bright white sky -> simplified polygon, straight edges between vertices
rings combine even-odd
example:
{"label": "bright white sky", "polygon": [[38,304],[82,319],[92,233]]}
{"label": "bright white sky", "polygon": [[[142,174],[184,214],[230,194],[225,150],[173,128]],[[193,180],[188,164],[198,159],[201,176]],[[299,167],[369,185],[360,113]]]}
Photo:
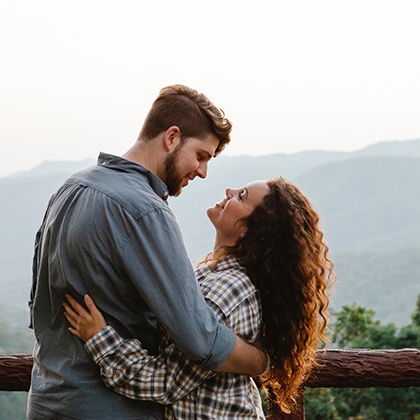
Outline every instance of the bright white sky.
{"label": "bright white sky", "polygon": [[123,153],[135,139],[147,110],[162,86],[181,82],[207,94],[214,103],[222,108],[234,124],[233,140],[226,154],[263,154],[317,149],[353,150],[378,141],[420,138],[420,1],[377,1],[367,0],[250,1],[240,0],[183,1],[27,0],[0,0],[0,35],[2,42],[0,53],[0,129],[1,155],[0,174],[32,167],[44,160],[77,160],[96,156],[99,150],[117,154]]}

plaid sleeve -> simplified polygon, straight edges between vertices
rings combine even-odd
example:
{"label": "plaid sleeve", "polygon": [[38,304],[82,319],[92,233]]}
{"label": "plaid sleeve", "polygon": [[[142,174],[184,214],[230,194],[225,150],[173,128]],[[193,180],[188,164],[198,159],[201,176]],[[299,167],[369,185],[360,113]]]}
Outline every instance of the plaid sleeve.
{"label": "plaid sleeve", "polygon": [[103,359],[117,347],[122,344],[123,340],[122,339],[111,326],[106,326],[88,340],[87,340],[85,344],[85,348],[88,353],[97,365]]}
{"label": "plaid sleeve", "polygon": [[151,400],[165,405],[172,404],[183,397],[196,388],[205,380],[215,375],[213,371],[207,371],[200,368],[187,358],[172,344],[162,349],[158,356],[150,356],[146,350],[142,348],[141,343],[135,339],[129,339],[123,340],[112,327],[107,326],[85,343],[85,347],[88,352],[100,369],[102,378],[105,384],[116,392],[133,399]]}

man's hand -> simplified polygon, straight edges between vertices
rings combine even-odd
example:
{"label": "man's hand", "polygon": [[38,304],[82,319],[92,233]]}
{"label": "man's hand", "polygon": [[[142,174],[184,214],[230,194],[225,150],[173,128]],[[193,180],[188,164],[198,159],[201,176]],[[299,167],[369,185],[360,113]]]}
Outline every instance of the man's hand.
{"label": "man's hand", "polygon": [[87,295],[84,296],[84,300],[87,310],[82,307],[76,300],[69,295],[65,294],[68,302],[63,304],[65,310],[64,314],[71,327],[67,329],[73,334],[77,336],[85,342],[88,340],[106,326],[105,319],[95,305],[92,299]]}

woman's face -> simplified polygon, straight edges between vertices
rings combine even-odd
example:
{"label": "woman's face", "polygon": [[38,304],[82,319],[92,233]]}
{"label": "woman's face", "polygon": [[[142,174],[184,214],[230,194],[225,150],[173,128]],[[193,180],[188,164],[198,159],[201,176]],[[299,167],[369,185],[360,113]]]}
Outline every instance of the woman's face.
{"label": "woman's face", "polygon": [[246,228],[244,224],[239,221],[244,218],[248,217],[262,201],[264,197],[269,191],[269,187],[265,181],[258,181],[249,184],[240,189],[226,189],[225,196],[223,200],[207,210],[207,214],[210,220],[215,227],[219,238],[223,240],[223,245],[234,245],[239,237],[246,232]]}

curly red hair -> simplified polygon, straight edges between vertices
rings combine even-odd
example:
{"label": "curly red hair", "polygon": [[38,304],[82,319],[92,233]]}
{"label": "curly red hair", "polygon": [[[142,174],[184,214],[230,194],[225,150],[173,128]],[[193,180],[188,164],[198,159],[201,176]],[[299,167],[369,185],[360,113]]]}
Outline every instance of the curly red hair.
{"label": "curly red hair", "polygon": [[316,348],[322,342],[328,342],[325,333],[329,317],[327,288],[333,278],[333,265],[328,256],[328,249],[319,226],[319,217],[309,201],[296,186],[281,177],[267,182],[270,190],[261,203],[245,221],[247,228],[246,234],[238,240],[234,246],[221,249],[209,256],[213,263],[226,254],[236,256],[246,269],[249,276],[259,291],[263,310],[263,326],[259,342],[270,356],[272,366],[269,372],[262,379],[262,384],[268,388],[270,396],[283,412],[289,412],[295,402],[299,388],[316,362]]}

